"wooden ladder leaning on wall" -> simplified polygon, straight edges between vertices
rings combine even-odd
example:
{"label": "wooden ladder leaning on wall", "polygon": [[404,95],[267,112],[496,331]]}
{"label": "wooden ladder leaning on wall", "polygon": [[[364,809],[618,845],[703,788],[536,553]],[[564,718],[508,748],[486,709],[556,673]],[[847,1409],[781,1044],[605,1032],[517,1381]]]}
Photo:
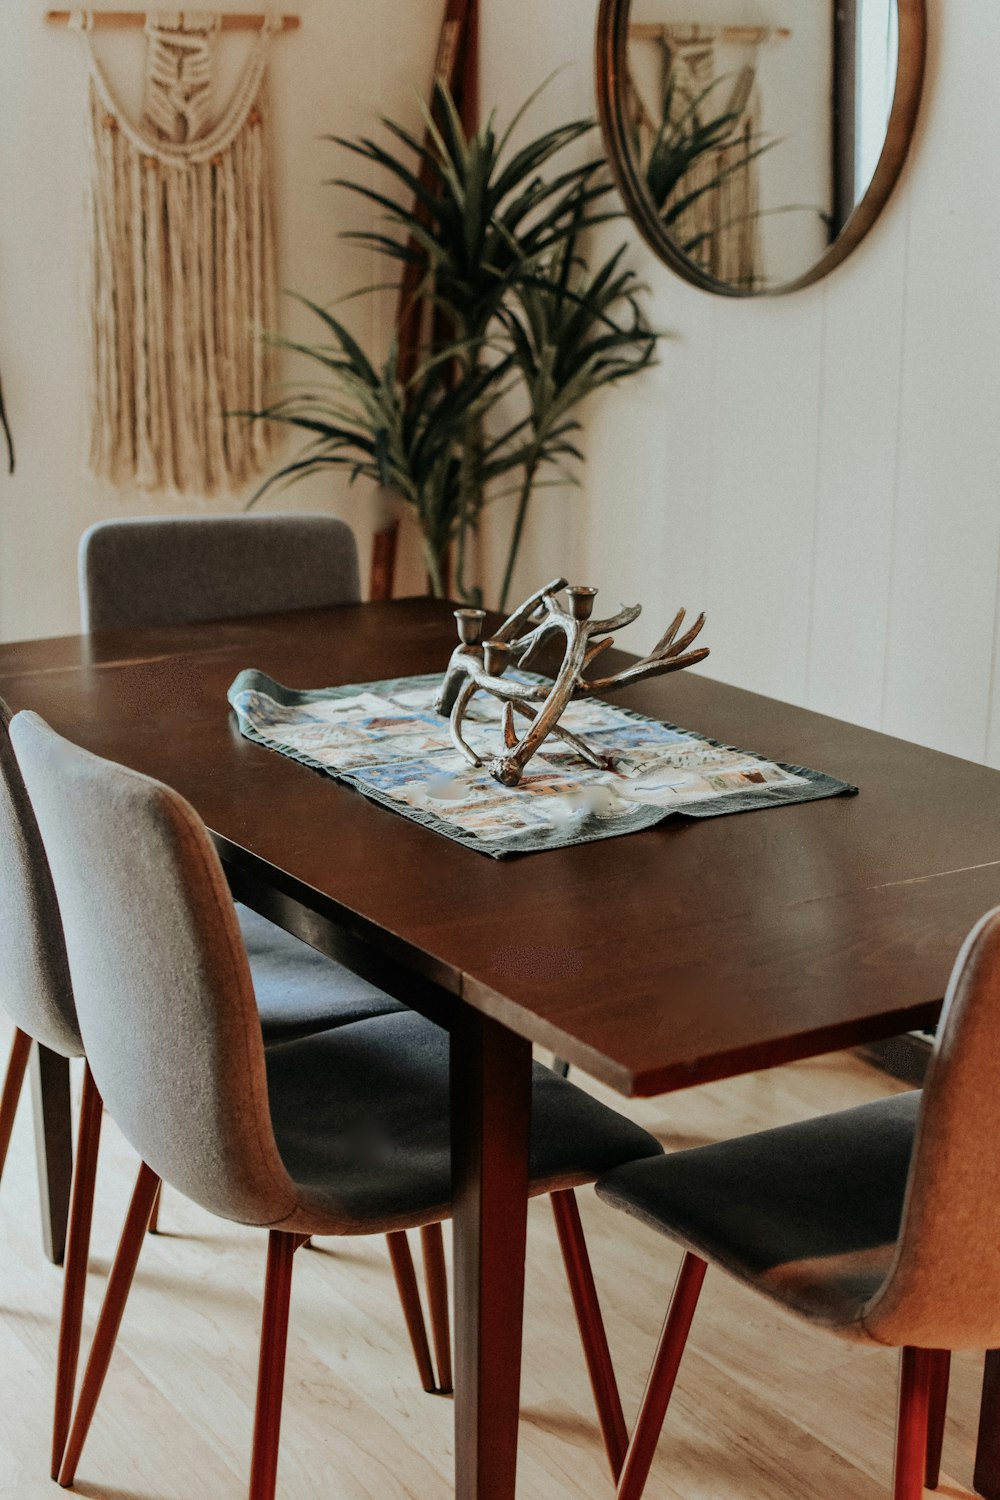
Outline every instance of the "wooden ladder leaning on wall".
{"label": "wooden ladder leaning on wall", "polygon": [[[479,109],[479,0],[447,0],[440,32],[434,70],[434,82],[445,84],[454,99],[465,130],[470,133],[477,128]],[[423,329],[421,315],[424,308],[413,298],[421,276],[420,264],[408,263],[404,267],[397,306],[396,327],[399,351],[399,378],[404,382],[411,377],[417,366]],[[393,596],[400,524],[397,520],[374,534],[369,591],[371,600],[386,600]],[[422,186],[430,187],[431,172],[423,162],[419,175]],[[430,144],[429,136],[425,135],[425,145]],[[439,113],[436,100],[433,113]]]}

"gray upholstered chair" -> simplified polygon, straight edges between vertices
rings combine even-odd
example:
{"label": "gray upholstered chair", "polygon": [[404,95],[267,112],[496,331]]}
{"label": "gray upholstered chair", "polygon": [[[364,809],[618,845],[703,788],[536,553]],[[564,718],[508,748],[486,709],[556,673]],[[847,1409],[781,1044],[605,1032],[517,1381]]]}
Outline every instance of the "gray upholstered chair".
{"label": "gray upholstered chair", "polygon": [[[32,1043],[43,1046],[66,1058],[83,1058],[84,1048],[77,1019],[58,906],[40,833],[9,737],[10,711],[0,698],[0,952],[3,956],[3,983],[0,1002],[16,1027],[0,1098],[0,1170],[2,1174]],[[266,1046],[355,1020],[404,1010],[398,1004],[250,912],[244,912],[246,939]],[[101,1122],[101,1101],[89,1069],[85,1065],[66,1256],[57,1366],[52,1453],[53,1478],[57,1475],[68,1427],[78,1358]],[[435,1378],[406,1235],[389,1238],[389,1251],[422,1385],[433,1391]],[[447,1301],[440,1271],[430,1282],[433,1314],[441,1322],[437,1302]],[[439,1380],[448,1376],[448,1364],[439,1351]]]}
{"label": "gray upholstered chair", "polygon": [[[79,550],[79,585],[84,630],[133,629],[354,603],[361,599],[357,547],[351,527],[336,518],[311,513],[133,518],[96,523],[82,535]],[[236,908],[252,966],[266,1044],[402,1008],[382,992],[315,952],[244,906]],[[451,1374],[445,1263],[440,1228],[432,1225],[421,1237],[438,1370],[434,1379],[407,1237],[390,1238],[389,1247],[424,1389],[451,1390]],[[151,1229],[158,1224],[159,1198],[152,1213]]]}
{"label": "gray upholstered chair", "polygon": [[[0,949],[4,975],[0,1002],[16,1028],[0,1101],[0,1168],[2,1172],[32,1043],[43,1046],[65,1058],[82,1058],[84,1049],[76,1014],[58,906],[42,841],[9,737],[10,713],[0,698]],[[65,1266],[63,1303],[58,1352],[51,1474],[56,1478],[68,1429],[80,1342],[94,1184],[101,1120],[100,1102],[89,1069],[85,1069]]]}
{"label": "gray upholstered chair", "polygon": [[[81,611],[85,630],[137,628],[358,602],[360,591],[356,542],[349,525],[328,515],[276,514],[116,519],[95,524],[84,533],[78,550]],[[238,909],[245,944],[251,958],[265,1039],[268,1043],[403,1008],[385,994],[309,948],[242,905]]]}
{"label": "gray upholstered chair", "polygon": [[[269,1244],[250,1500],[269,1500],[274,1495],[292,1257],[306,1236],[387,1233],[440,1221],[451,1212],[448,1035],[413,1012],[383,1016],[268,1049],[261,1047],[251,976],[221,865],[198,815],[179,795],[154,781],[95,757],[60,738],[34,714],[20,714],[11,733],[45,843],[62,914],[77,1007],[91,1067],[108,1109],[143,1161],[108,1287],[60,1475],[61,1484],[71,1484],[100,1391],[160,1177],[221,1217],[269,1229]],[[654,1138],[539,1065],[533,1085],[530,1192],[555,1194],[571,1250],[565,1257],[584,1338],[595,1394],[606,1389],[610,1365],[571,1189],[613,1165],[661,1150]],[[603,1431],[624,1434],[620,1405],[600,1410]]]}
{"label": "gray upholstered chair", "polygon": [[84,630],[90,631],[167,625],[355,603],[361,599],[356,543],[349,525],[333,517],[308,514],[280,513],[255,515],[197,516],[111,520],[94,525],[82,535],[79,552],[79,580]]}
{"label": "gray upholstered chair", "polygon": [[1000,917],[1000,907],[976,924],[956,960],[925,1088],[832,1115],[615,1169],[597,1183],[598,1196],[677,1242],[686,1252],[620,1480],[617,1500],[639,1500],[664,1418],[708,1262],[718,1266],[796,1315],[846,1340],[902,1349],[894,1500],[915,1500],[938,1484],[951,1350],[1000,1346]]}

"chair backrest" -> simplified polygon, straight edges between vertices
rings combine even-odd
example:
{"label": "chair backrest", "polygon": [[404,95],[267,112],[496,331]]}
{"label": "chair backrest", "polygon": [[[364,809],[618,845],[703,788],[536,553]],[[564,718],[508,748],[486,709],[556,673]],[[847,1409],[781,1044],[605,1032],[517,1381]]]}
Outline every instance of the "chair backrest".
{"label": "chair backrest", "polygon": [[0,698],[0,1004],[21,1030],[63,1056],[79,1056],[83,1052],[57,900],[42,840],[9,737],[10,711]]}
{"label": "chair backrest", "polygon": [[967,937],[954,966],[923,1096],[900,1231],[893,1263],[882,1288],[864,1309],[864,1327],[873,1337],[886,1344],[953,1349],[1000,1346],[1000,908],[987,912]]}
{"label": "chair backrest", "polygon": [[12,722],[11,737],[37,816],[61,910],[80,1025],[91,1069],[109,1112],[143,1160],[160,1176],[206,1208],[224,1217],[255,1224],[279,1223],[296,1207],[297,1193],[279,1157],[271,1126],[260,1026],[249,967],[224,875],[204,825],[185,799],[158,782],[96,757],[58,736],[37,715],[22,712]]}
{"label": "chair backrest", "polygon": [[144,518],[100,522],[82,535],[79,554],[79,580],[84,630],[137,628],[355,603],[361,598],[356,541],[348,524],[327,515],[280,514]]}

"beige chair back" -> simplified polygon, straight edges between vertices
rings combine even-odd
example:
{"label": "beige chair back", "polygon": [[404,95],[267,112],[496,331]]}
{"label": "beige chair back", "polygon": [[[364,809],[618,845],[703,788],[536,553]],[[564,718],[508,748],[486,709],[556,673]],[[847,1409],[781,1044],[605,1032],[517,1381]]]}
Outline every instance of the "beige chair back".
{"label": "beige chair back", "polygon": [[12,721],[11,737],[37,816],[61,910],[81,1030],[96,1083],[112,1116],[143,1160],[159,1175],[202,1206],[224,1217],[255,1224],[278,1224],[294,1207],[298,1197],[279,1157],[271,1128],[261,1034],[249,967],[222,869],[203,824],[189,804],[167,787],[81,750],[53,732],[37,715],[22,712]]}
{"label": "beige chair back", "polygon": [[1000,1347],[1000,910],[987,913],[971,931],[955,963],[924,1092],[900,1233],[892,1268],[880,1292],[866,1306],[863,1322],[871,1336],[888,1344],[950,1349]]}
{"label": "beige chair back", "polygon": [[0,1005],[23,1032],[64,1056],[80,1056],[83,1050],[74,1002],[59,910],[43,843],[9,737],[10,711],[0,698]]}

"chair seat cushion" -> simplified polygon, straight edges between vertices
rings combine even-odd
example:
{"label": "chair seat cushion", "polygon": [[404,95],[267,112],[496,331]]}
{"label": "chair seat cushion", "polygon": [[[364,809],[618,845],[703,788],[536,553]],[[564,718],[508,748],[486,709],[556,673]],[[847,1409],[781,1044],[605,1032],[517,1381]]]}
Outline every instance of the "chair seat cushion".
{"label": "chair seat cushion", "polygon": [[[416,1226],[449,1216],[451,1195],[448,1034],[409,1010],[267,1049],[267,1069],[271,1114],[279,1152],[303,1199],[299,1225],[315,1233],[369,1233]],[[530,1173],[532,1194],[591,1181],[611,1166],[661,1152],[655,1138],[541,1065],[534,1065]]]}
{"label": "chair seat cushion", "polygon": [[238,905],[236,909],[251,968],[265,1046],[294,1039],[375,1016],[405,1011],[405,1007],[371,984],[246,907]]}
{"label": "chair seat cushion", "polygon": [[620,1167],[597,1182],[597,1195],[807,1318],[861,1341],[869,1341],[859,1315],[887,1276],[898,1235],[921,1097],[917,1090],[816,1119]]}

